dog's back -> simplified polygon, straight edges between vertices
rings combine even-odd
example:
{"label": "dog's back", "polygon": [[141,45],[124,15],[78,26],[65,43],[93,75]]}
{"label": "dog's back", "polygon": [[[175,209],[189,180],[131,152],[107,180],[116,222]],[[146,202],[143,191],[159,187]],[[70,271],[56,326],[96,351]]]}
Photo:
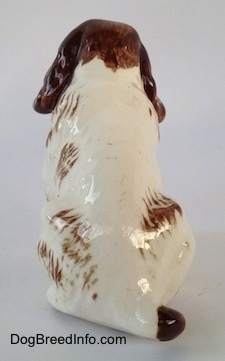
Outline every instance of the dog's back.
{"label": "dog's back", "polygon": [[[38,250],[41,258],[52,280],[52,285],[48,294],[49,301],[61,311],[146,337],[164,339],[172,338],[182,331],[185,323],[180,316],[170,310],[178,323],[177,329],[159,331],[159,318],[162,325],[169,309],[160,307],[169,301],[178,290],[191,261],[194,249],[194,241],[180,206],[176,202],[162,194],[159,171],[156,160],[156,153],[158,141],[158,122],[164,117],[164,109],[156,94],[155,84],[151,74],[144,49],[136,33],[128,26],[121,34],[121,27],[111,23],[107,25],[108,38],[111,30],[118,31],[118,37],[108,39],[110,46],[106,44],[106,34],[102,37],[98,27],[106,24],[96,22],[97,30],[90,32],[90,23],[83,26],[85,37],[81,33],[80,27],[61,45],[61,58],[69,52],[65,45],[71,44],[73,38],[80,39],[76,65],[69,81],[64,73],[61,83],[49,92],[47,79],[59,71],[58,62],[54,63],[45,80],[45,84],[36,100],[36,109],[45,112],[53,108],[52,125],[47,141],[47,154],[44,170],[47,197],[48,201],[42,211],[42,232]],[[62,93],[61,84],[65,87]]]}

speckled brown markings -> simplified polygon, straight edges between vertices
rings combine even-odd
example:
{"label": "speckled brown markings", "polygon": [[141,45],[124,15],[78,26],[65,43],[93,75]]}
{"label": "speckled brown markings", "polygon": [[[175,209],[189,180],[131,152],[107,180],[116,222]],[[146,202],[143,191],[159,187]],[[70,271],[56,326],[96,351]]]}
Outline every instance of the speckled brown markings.
{"label": "speckled brown markings", "polygon": [[98,294],[97,293],[93,293],[92,297],[94,301],[95,300],[96,300],[98,296]]}
{"label": "speckled brown markings", "polygon": [[176,217],[177,213],[182,215],[182,211],[180,206],[176,202],[169,198],[163,195],[157,194],[156,193],[152,196],[146,196],[143,200],[146,206],[147,213],[147,217],[144,215],[141,223],[144,230],[149,232],[156,231],[156,232],[164,225],[166,220],[170,225],[174,225],[176,222]]}
{"label": "speckled brown markings", "polygon": [[[96,57],[104,61],[105,66],[115,71],[120,68],[129,68],[139,66],[144,88],[147,96],[153,104],[158,115],[159,121],[163,120],[165,116],[165,109],[162,103],[157,96],[156,91],[156,85],[152,75],[150,62],[146,50],[141,42],[137,32],[130,26],[126,24],[104,20],[99,20],[93,19],[83,23],[73,30],[64,40],[60,46],[56,57],[52,65],[44,78],[44,84],[34,102],[34,108],[37,112],[44,113],[49,113],[53,111],[60,98],[70,84],[73,78],[74,71],[79,63],[86,64]],[[68,108],[60,111],[59,118],[57,122],[58,127]]]}
{"label": "speckled brown markings", "polygon": [[[63,287],[68,283],[72,288],[76,283],[75,278],[77,279],[81,276],[83,279],[83,289],[87,288],[88,290],[92,288],[98,279],[94,275],[97,265],[92,263],[92,255],[89,249],[91,245],[91,242],[87,235],[88,230],[91,227],[88,222],[82,220],[82,216],[74,212],[74,209],[65,209],[67,210],[62,210],[53,215],[48,217],[50,226],[54,227],[59,232],[61,240],[60,242],[62,250],[60,260],[54,256],[54,247],[47,249],[46,242],[40,241],[38,245],[38,252],[40,257],[41,257],[45,267],[48,271],[50,277],[55,283],[57,287]],[[72,275],[75,266],[77,274],[73,277]],[[63,263],[67,270],[63,274]]]}
{"label": "speckled brown markings", "polygon": [[90,288],[91,281],[90,283],[92,277],[94,274],[97,268],[97,265],[92,265],[89,269],[89,270],[87,273],[86,270],[83,274],[84,283],[83,284],[82,290],[84,290],[86,286],[90,286],[87,288]]}
{"label": "speckled brown markings", "polygon": [[[85,226],[85,223],[79,222],[79,221],[71,227],[70,236],[64,239],[62,243],[62,251],[65,257],[68,257],[69,261],[72,261],[77,268],[78,272],[76,276],[78,279],[81,273],[84,280],[82,290],[84,290],[86,286],[89,290],[97,281],[97,277],[93,278],[95,271],[97,268],[97,264],[91,264],[92,256],[89,250],[91,243],[87,236],[85,236],[85,232],[88,230],[89,226]],[[82,227],[82,233],[79,232]]]}
{"label": "speckled brown markings", "polygon": [[[62,242],[62,252],[65,257],[69,262],[68,266],[72,271],[76,265],[76,271],[77,269],[76,278],[82,276],[84,281],[82,291],[86,285],[89,290],[97,281],[97,277],[93,278],[97,265],[91,264],[92,259],[92,255],[89,249],[91,245],[91,241],[86,234],[90,227],[90,226],[87,222],[81,221],[79,216],[74,216],[74,221],[70,225],[69,234],[67,231],[67,235]],[[68,217],[67,213],[63,212],[63,218]],[[74,266],[71,265],[74,264]]]}
{"label": "speckled brown markings", "polygon": [[81,247],[79,247],[78,240],[76,239],[65,239],[62,246],[62,250],[67,257],[71,260],[73,260],[75,264],[79,264],[80,268],[82,268],[86,266],[87,264],[92,258],[91,254],[87,253],[89,254],[84,255],[84,251],[86,251],[87,247],[88,249],[90,245],[91,244],[86,242],[81,244],[85,244],[85,247],[81,245]]}
{"label": "speckled brown markings", "polygon": [[58,179],[59,179],[60,185],[62,181],[66,176],[77,160],[78,158],[78,148],[73,145],[75,144],[71,143],[66,143],[62,149],[56,170],[56,174]]}

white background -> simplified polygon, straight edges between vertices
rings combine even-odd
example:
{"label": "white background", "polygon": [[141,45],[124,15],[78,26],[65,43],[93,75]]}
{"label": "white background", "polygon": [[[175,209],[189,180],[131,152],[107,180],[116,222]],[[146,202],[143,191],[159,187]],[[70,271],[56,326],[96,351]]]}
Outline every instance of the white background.
{"label": "white background", "polygon": [[[225,355],[225,194],[225,100],[225,0],[125,0],[121,1],[85,0],[0,0],[0,69],[1,73],[0,94],[0,234],[1,240],[0,259],[0,353],[3,360],[121,360],[205,360],[223,360]],[[50,115],[39,115],[32,110],[32,102],[40,88],[45,74],[56,54],[57,48],[68,32],[85,20],[92,18],[101,18],[125,22],[136,28],[149,54],[160,97],[167,108],[167,119],[160,125],[161,139],[158,157],[162,173],[165,192],[180,202],[185,209],[194,232],[197,244],[196,257],[181,289],[170,305],[183,312],[187,320],[186,331],[174,341],[164,343],[156,342],[127,335],[127,344],[122,346],[58,345],[29,347],[25,345],[10,345],[10,333],[17,333],[21,336],[31,336],[37,333],[65,337],[71,333],[83,336],[87,333],[98,338],[102,336],[116,336],[124,334],[59,313],[49,306],[46,299],[46,293],[49,283],[47,275],[39,262],[36,251],[39,234],[39,213],[44,200],[44,193],[41,172],[45,149],[45,141],[50,123]]]}

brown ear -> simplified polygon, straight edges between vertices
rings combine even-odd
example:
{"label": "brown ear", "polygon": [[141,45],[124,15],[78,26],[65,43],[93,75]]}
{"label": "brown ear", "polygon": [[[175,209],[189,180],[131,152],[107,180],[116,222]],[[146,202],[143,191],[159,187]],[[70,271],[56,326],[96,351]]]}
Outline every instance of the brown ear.
{"label": "brown ear", "polygon": [[142,43],[141,45],[140,56],[140,67],[141,75],[145,91],[149,99],[152,103],[158,115],[158,118],[159,122],[163,121],[166,112],[163,104],[157,96],[156,93],[156,85],[151,73],[151,67],[148,55],[146,50]]}
{"label": "brown ear", "polygon": [[48,113],[52,112],[60,96],[70,84],[72,80],[73,74],[76,66],[79,60],[79,52],[81,44],[81,40],[83,32],[79,26],[71,32],[65,39],[59,48],[57,56],[54,61],[52,65],[48,71],[44,79],[44,84],[34,102],[33,106],[36,111],[40,113]]}

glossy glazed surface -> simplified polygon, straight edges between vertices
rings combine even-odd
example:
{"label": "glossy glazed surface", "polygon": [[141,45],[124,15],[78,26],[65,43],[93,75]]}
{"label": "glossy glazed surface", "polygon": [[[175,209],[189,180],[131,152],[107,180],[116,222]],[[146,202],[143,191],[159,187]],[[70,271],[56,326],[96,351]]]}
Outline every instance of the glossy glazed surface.
{"label": "glossy glazed surface", "polygon": [[189,267],[194,253],[194,240],[181,208],[175,201],[163,194],[156,156],[159,137],[158,123],[165,117],[165,109],[156,94],[156,88],[147,54],[136,32],[127,25],[97,20],[83,23],[67,37],[59,49],[59,54],[46,76],[44,84],[34,104],[35,110],[45,113],[52,111],[52,124],[47,140],[47,155],[44,167],[44,174],[47,202],[42,211],[42,231],[38,249],[40,257],[53,283],[48,292],[48,298],[52,305],[61,311],[108,326],[153,339],[168,340],[174,338],[184,329],[185,321],[180,314],[165,307],[178,290]]}

